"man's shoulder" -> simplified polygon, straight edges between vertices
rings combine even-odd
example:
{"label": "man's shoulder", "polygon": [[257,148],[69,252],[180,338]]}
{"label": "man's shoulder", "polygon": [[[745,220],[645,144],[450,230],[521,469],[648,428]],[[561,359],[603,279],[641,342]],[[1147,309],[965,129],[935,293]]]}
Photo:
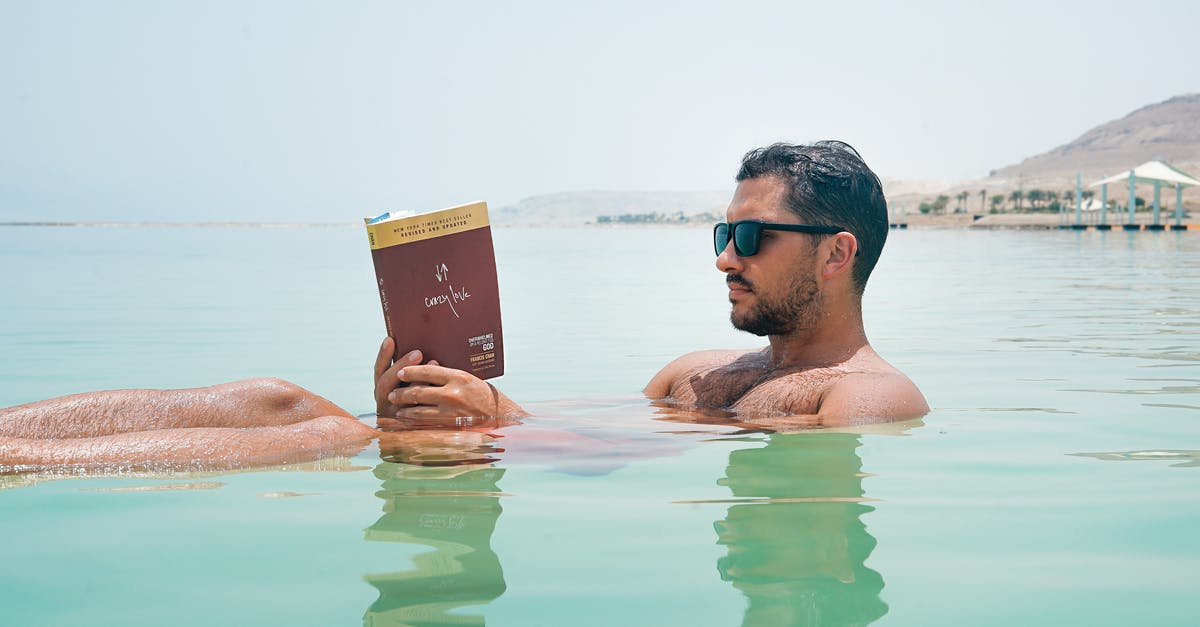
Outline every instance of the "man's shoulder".
{"label": "man's shoulder", "polygon": [[731,364],[740,360],[751,360],[755,357],[763,354],[762,349],[709,349],[690,352],[680,356],[665,366],[664,370],[670,369],[683,370],[706,369],[715,368]]}
{"label": "man's shoulder", "polygon": [[721,365],[733,362],[740,358],[750,355],[762,354],[762,349],[708,349],[689,352],[677,358],[671,363],[698,364],[717,364]]}
{"label": "man's shoulder", "polygon": [[838,423],[853,424],[914,418],[925,415],[929,410],[928,404],[916,384],[905,374],[883,361],[884,367],[873,368],[849,372],[835,381],[826,391],[822,398],[820,411],[829,427]]}
{"label": "man's shoulder", "polygon": [[713,349],[689,352],[675,359],[662,368],[651,380],[644,389],[644,393],[651,398],[663,398],[669,395],[672,387],[679,379],[695,372],[717,368],[731,363],[743,357],[761,352],[761,350],[747,349]]}

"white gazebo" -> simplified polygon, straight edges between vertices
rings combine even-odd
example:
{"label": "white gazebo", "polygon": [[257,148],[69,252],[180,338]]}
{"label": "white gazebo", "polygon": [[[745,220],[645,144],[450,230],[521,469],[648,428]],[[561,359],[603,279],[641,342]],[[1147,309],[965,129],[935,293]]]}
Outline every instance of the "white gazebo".
{"label": "white gazebo", "polygon": [[[1154,185],[1153,212],[1153,225],[1158,226],[1160,214],[1160,195],[1162,184],[1173,185],[1176,191],[1175,216],[1175,228],[1182,228],[1182,187],[1200,186],[1200,180],[1162,161],[1149,161],[1128,171],[1117,174],[1091,184],[1090,187],[1101,187],[1101,224],[1105,222],[1105,212],[1107,200],[1107,184],[1113,183],[1127,182],[1129,191],[1128,220],[1127,226],[1134,224],[1135,201],[1135,187],[1137,183],[1149,183]],[[1077,217],[1079,212],[1079,207],[1077,207]]]}

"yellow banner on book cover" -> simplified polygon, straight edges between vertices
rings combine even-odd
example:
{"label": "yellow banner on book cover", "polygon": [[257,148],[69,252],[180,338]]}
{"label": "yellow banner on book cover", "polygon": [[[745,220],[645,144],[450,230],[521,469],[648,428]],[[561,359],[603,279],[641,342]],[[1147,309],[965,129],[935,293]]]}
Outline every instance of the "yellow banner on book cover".
{"label": "yellow banner on book cover", "polygon": [[373,223],[367,220],[366,228],[368,233],[370,248],[375,250],[401,244],[410,243],[489,226],[486,203],[481,201],[443,210]]}

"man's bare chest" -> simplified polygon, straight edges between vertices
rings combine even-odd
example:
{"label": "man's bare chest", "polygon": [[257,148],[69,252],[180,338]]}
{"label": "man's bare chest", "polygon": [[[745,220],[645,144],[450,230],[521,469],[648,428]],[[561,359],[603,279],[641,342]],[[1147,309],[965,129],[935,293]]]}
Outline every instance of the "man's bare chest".
{"label": "man's bare chest", "polygon": [[818,414],[823,395],[843,373],[835,369],[816,369],[778,373],[759,368],[728,365],[691,372],[672,385],[671,398],[678,402],[709,408],[729,409],[739,413],[751,413],[764,415],[795,414]]}

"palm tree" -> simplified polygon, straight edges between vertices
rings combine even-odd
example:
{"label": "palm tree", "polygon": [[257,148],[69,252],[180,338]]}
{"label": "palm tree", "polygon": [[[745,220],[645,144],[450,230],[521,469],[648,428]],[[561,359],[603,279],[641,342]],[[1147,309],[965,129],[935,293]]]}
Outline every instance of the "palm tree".
{"label": "palm tree", "polygon": [[1002,194],[996,194],[991,197],[991,211],[994,213],[999,211],[1005,200],[1005,196]]}
{"label": "palm tree", "polygon": [[1035,211],[1039,208],[1039,204],[1045,197],[1045,191],[1038,189],[1032,189],[1028,192],[1027,197],[1030,201],[1031,205],[1031,210]]}
{"label": "palm tree", "polygon": [[1012,203],[1014,208],[1016,212],[1020,212],[1022,208],[1022,202],[1024,195],[1022,190],[1018,189],[1011,192],[1009,198]]}
{"label": "palm tree", "polygon": [[987,190],[982,188],[979,192],[981,200],[981,213],[986,213],[987,209],[986,205],[987,203]]}
{"label": "palm tree", "polygon": [[938,195],[932,205],[933,213],[944,214],[949,201],[949,196],[942,194],[944,195]]}

